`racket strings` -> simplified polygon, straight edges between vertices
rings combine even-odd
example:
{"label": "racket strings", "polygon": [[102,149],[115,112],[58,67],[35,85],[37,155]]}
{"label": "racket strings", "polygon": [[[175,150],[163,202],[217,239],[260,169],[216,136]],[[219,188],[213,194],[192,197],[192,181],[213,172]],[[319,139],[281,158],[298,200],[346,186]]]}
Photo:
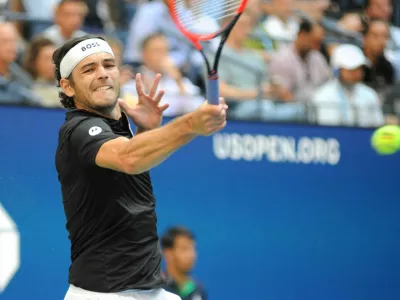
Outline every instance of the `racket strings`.
{"label": "racket strings", "polygon": [[218,3],[213,3],[208,0],[204,0],[202,1],[197,1],[200,2],[196,5],[194,5],[189,9],[185,6],[184,1],[179,1],[182,5],[177,6],[177,10],[181,13],[186,11],[190,11],[193,16],[203,15],[214,16],[218,16],[218,15],[222,16],[228,13],[235,13],[240,4],[240,1],[234,0],[226,0],[223,11],[220,4],[219,6]]}
{"label": "racket strings", "polygon": [[178,0],[174,2],[175,7],[174,8],[177,14],[178,19],[181,24],[187,29],[191,29],[199,24],[199,22],[204,21],[208,19],[217,22],[228,17],[236,14],[239,7],[241,3],[241,0],[227,0],[223,1],[207,0],[191,0],[190,7],[187,6],[187,0]]}

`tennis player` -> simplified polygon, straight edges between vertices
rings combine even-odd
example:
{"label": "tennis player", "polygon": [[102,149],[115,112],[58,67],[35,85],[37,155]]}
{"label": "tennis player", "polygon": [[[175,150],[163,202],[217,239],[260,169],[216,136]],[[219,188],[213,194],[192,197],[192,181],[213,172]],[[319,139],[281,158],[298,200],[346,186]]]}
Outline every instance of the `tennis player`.
{"label": "tennis player", "polygon": [[[61,187],[69,237],[71,241],[71,263],[69,271],[69,288],[64,300],[149,299],[156,300],[181,299],[163,289],[166,279],[162,276],[161,267],[162,254],[157,233],[155,203],[149,170],[158,165],[174,152],[197,137],[210,135],[224,128],[226,121],[226,105],[221,98],[221,105],[210,105],[205,102],[196,111],[180,117],[161,127],[162,113],[169,105],[159,106],[164,91],[156,92],[161,75],[157,75],[148,94],[143,91],[141,76],[137,75],[138,104],[132,108],[119,100],[119,71],[112,51],[107,41],[95,36],[86,36],[68,41],[53,54],[56,78],[61,89],[60,96],[62,105],[68,109],[65,122],[60,129],[56,160],[56,166]],[[137,127],[135,136],[131,131],[128,117]]]}

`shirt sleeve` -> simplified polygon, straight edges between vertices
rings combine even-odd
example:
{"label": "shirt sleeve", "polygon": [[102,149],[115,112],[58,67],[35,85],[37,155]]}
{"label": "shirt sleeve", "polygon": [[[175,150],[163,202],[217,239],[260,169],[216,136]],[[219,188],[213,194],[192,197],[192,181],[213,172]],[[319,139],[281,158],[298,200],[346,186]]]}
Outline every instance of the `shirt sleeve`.
{"label": "shirt sleeve", "polygon": [[99,118],[92,118],[90,119],[86,119],[77,124],[70,135],[69,143],[69,147],[73,152],[81,163],[92,166],[96,166],[95,160],[98,152],[102,145],[108,141],[120,137],[119,135],[115,134],[107,123],[103,119]]}

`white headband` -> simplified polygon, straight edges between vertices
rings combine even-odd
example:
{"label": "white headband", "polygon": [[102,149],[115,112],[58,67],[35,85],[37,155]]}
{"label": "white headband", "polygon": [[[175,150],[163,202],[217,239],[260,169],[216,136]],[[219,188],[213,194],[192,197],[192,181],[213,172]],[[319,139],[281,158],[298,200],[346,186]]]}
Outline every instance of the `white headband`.
{"label": "white headband", "polygon": [[114,57],[113,51],[107,42],[101,39],[95,38],[89,39],[83,41],[79,43],[69,50],[61,61],[60,66],[60,72],[62,78],[67,78],[71,73],[76,66],[85,58],[95,53],[103,52],[110,53]]}

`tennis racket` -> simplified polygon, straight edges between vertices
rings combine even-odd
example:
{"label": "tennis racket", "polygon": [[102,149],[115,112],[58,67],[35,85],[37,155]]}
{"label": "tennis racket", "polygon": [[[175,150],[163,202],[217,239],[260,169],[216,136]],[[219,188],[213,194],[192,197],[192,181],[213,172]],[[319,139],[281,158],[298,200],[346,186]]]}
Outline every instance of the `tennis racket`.
{"label": "tennis racket", "polygon": [[[182,33],[202,55],[205,61],[207,68],[207,87],[206,87],[208,103],[218,105],[219,101],[218,65],[223,47],[229,35],[246,6],[248,0],[168,0],[169,11],[174,22]],[[206,56],[201,42],[210,41],[218,37],[220,41],[215,54],[214,64],[212,66]],[[210,28],[210,24],[215,24],[214,28]]]}

